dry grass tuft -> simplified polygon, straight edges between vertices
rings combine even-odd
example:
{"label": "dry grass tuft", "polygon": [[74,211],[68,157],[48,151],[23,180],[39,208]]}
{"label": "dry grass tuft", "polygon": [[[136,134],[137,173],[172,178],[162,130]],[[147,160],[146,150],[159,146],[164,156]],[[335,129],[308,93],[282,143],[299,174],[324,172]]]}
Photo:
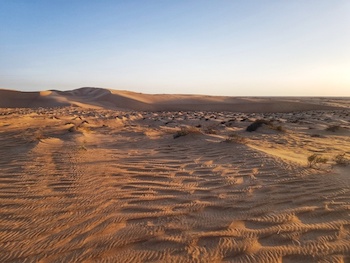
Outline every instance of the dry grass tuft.
{"label": "dry grass tuft", "polygon": [[307,160],[308,162],[308,166],[311,167],[315,168],[316,167],[320,164],[324,164],[327,163],[328,159],[329,158],[322,157],[321,155],[317,154],[313,154],[309,156],[308,156]]}
{"label": "dry grass tuft", "polygon": [[42,129],[35,130],[33,129],[28,129],[21,135],[24,140],[31,143],[40,141],[46,138]]}
{"label": "dry grass tuft", "polygon": [[69,132],[73,132],[76,131],[76,127],[74,125],[69,128],[68,129]]}
{"label": "dry grass tuft", "polygon": [[280,125],[276,126],[272,125],[271,127],[270,125],[271,129],[281,132],[286,132],[285,128],[284,127]]}
{"label": "dry grass tuft", "polygon": [[331,125],[329,126],[325,129],[326,131],[335,132],[339,130],[340,128],[340,126],[338,125]]}
{"label": "dry grass tuft", "polygon": [[43,131],[40,129],[41,130],[37,130],[34,134],[34,140],[42,141],[40,140],[44,139],[45,139],[45,137]]}
{"label": "dry grass tuft", "polygon": [[275,130],[281,132],[285,132],[285,128],[280,125],[276,126],[270,121],[262,119],[259,119],[255,121],[246,128],[246,131],[251,132],[255,131],[263,125],[267,125],[270,129]]}
{"label": "dry grass tuft", "polygon": [[323,137],[319,134],[311,134],[310,137],[319,138]]}
{"label": "dry grass tuft", "polygon": [[209,126],[204,129],[204,133],[209,134],[214,134],[214,135],[218,134],[218,131],[214,128],[216,128],[216,125],[211,125]]}
{"label": "dry grass tuft", "polygon": [[345,166],[349,164],[350,164],[350,160],[344,156],[347,154],[343,153],[343,154],[339,154],[335,156],[334,160],[337,165]]}
{"label": "dry grass tuft", "polygon": [[191,134],[201,134],[201,132],[198,128],[191,126],[189,127],[181,127],[181,129],[174,134],[173,137],[174,139]]}
{"label": "dry grass tuft", "polygon": [[235,133],[233,133],[229,135],[228,136],[224,141],[224,142],[229,143],[238,143],[243,144],[247,142],[247,139]]}

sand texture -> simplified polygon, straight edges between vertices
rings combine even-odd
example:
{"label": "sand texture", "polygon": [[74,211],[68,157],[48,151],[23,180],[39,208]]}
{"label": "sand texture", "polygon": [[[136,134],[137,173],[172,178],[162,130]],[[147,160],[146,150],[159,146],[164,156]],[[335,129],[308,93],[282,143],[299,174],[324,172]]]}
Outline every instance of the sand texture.
{"label": "sand texture", "polygon": [[[345,165],[350,155],[350,118],[349,99],[310,99],[305,105],[332,106],[337,108],[282,113],[274,112],[241,113],[224,111],[137,111],[65,106],[58,108],[0,108],[0,262],[350,262],[350,169]],[[308,165],[306,158],[314,153],[329,159],[326,163]],[[270,121],[253,132],[247,132],[245,128],[259,118]],[[151,105],[155,104],[154,98],[134,95],[128,99]],[[336,164],[334,157],[344,154],[344,165]],[[80,100],[83,106],[89,104]]]}

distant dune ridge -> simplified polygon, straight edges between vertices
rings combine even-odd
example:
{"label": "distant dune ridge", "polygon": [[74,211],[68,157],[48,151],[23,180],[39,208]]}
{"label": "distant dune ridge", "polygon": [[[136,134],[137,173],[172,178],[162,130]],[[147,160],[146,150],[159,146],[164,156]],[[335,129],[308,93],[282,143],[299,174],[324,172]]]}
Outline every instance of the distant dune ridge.
{"label": "distant dune ridge", "polygon": [[152,95],[120,90],[86,87],[81,88],[69,91],[61,91],[55,90],[35,92],[24,92],[4,89],[0,89],[0,108],[37,108],[41,107],[46,108],[66,106],[76,106],[84,108],[136,110],[141,111],[193,111],[201,110],[208,111],[250,112],[286,112],[312,110],[326,110],[339,109],[338,105],[322,99],[317,100],[309,98],[251,97],[233,97],[223,96],[158,94]]}

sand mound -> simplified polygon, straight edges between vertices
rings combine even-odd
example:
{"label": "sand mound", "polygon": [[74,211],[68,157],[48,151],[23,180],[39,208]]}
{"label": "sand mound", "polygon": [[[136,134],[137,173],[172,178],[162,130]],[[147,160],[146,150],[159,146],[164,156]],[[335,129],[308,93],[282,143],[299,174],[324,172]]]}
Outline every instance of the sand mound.
{"label": "sand mound", "polygon": [[[0,90],[0,108],[34,108],[43,107],[47,108],[71,105],[86,108],[135,110],[142,111],[218,111],[241,112],[287,112],[311,110],[326,110],[339,109],[341,104],[338,102],[337,106],[333,106],[327,105],[323,100],[322,104],[308,98],[291,100],[290,98],[245,98],[197,95],[171,95],[161,94],[153,95],[124,91],[111,90],[98,88],[82,88],[70,91],[56,91],[24,92],[5,90]],[[334,100],[331,104],[334,105]]]}
{"label": "sand mound", "polygon": [[69,106],[70,104],[64,97],[60,96],[55,92],[48,91],[40,92],[23,92],[8,90],[0,90],[0,108],[32,108],[45,107],[49,108],[50,107]]}

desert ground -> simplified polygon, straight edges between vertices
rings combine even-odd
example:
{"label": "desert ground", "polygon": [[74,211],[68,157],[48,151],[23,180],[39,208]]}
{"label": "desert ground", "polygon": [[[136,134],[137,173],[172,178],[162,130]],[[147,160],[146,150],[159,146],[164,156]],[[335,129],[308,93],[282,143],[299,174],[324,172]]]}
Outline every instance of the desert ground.
{"label": "desert ground", "polygon": [[5,90],[0,90],[0,262],[340,262],[350,262],[350,98],[244,98],[178,95],[150,95],[121,91],[86,88],[67,92],[53,91],[27,93]]}

